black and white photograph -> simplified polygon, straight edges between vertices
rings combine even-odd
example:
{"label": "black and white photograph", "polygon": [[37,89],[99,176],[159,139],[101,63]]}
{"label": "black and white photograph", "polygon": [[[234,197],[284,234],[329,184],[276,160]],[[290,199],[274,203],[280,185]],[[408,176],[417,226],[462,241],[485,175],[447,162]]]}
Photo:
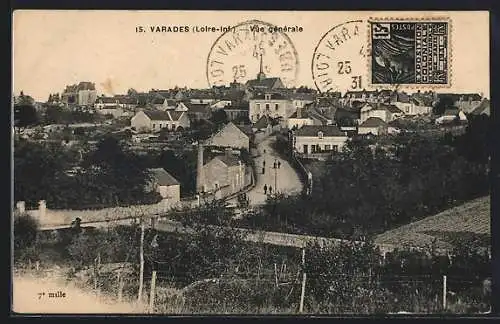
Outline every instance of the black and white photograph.
{"label": "black and white photograph", "polygon": [[492,313],[491,190],[492,108],[490,104],[490,15],[488,11],[321,11],[57,10],[15,10],[12,16],[12,82],[11,113],[12,176],[11,229],[12,233],[11,310],[13,314],[119,314],[179,316],[214,315],[295,315],[299,316],[380,315],[483,315]]}

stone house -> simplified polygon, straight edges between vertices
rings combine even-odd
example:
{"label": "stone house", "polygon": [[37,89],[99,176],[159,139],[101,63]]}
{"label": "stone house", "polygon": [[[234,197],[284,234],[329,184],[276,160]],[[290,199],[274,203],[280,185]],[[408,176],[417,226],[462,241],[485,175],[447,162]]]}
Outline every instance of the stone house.
{"label": "stone house", "polygon": [[293,105],[293,101],[279,93],[266,93],[257,95],[249,101],[249,118],[252,123],[256,122],[263,116],[267,116],[273,118],[277,118],[281,117],[286,124],[286,119],[295,112],[296,109]]}
{"label": "stone house", "polygon": [[378,117],[371,117],[366,120],[360,125],[358,127],[358,134],[370,134],[378,136],[380,135],[384,135],[388,133],[388,125],[385,121]]}
{"label": "stone house", "polygon": [[180,183],[163,168],[152,168],[148,170],[151,180],[149,184],[149,189],[157,191],[161,196],[163,200],[167,200],[172,203],[176,203],[180,201]]}
{"label": "stone house", "polygon": [[249,150],[250,142],[249,136],[233,123],[229,121],[223,128],[213,135],[206,141],[206,145],[213,146],[225,147],[229,147],[239,149],[244,149]]}

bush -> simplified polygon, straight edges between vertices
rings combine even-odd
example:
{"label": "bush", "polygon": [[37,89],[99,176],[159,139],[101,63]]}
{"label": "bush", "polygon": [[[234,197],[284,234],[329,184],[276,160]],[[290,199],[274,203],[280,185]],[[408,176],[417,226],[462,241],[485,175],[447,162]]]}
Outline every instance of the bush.
{"label": "bush", "polygon": [[14,214],[14,258],[16,262],[22,262],[24,261],[38,258],[39,248],[38,239],[37,241],[38,234],[39,224],[37,220],[27,214]]}

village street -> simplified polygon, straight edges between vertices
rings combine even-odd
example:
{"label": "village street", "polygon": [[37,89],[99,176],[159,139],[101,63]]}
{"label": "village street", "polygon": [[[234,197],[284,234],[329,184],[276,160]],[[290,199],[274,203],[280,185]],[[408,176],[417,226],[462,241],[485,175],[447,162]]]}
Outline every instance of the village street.
{"label": "village street", "polygon": [[[272,193],[279,192],[290,194],[300,193],[302,189],[302,184],[294,168],[285,160],[279,157],[279,154],[273,149],[271,145],[275,140],[275,136],[256,136],[257,150],[258,154],[254,156],[257,173],[256,176],[256,184],[247,194],[251,206],[261,205],[265,202],[269,191],[269,187],[272,187]],[[274,169],[274,161],[281,163],[279,168]],[[267,186],[267,194],[264,193],[264,186]],[[265,161],[265,171],[263,175],[262,171]],[[236,203],[236,198],[229,201]]]}

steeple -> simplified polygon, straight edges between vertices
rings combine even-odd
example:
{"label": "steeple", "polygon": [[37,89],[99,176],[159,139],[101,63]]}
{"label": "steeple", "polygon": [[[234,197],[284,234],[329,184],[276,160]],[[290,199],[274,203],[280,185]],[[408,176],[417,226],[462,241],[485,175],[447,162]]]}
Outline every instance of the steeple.
{"label": "steeple", "polygon": [[266,78],[266,76],[263,71],[263,56],[264,55],[260,54],[260,69],[258,74],[257,77],[258,80],[262,80]]}

